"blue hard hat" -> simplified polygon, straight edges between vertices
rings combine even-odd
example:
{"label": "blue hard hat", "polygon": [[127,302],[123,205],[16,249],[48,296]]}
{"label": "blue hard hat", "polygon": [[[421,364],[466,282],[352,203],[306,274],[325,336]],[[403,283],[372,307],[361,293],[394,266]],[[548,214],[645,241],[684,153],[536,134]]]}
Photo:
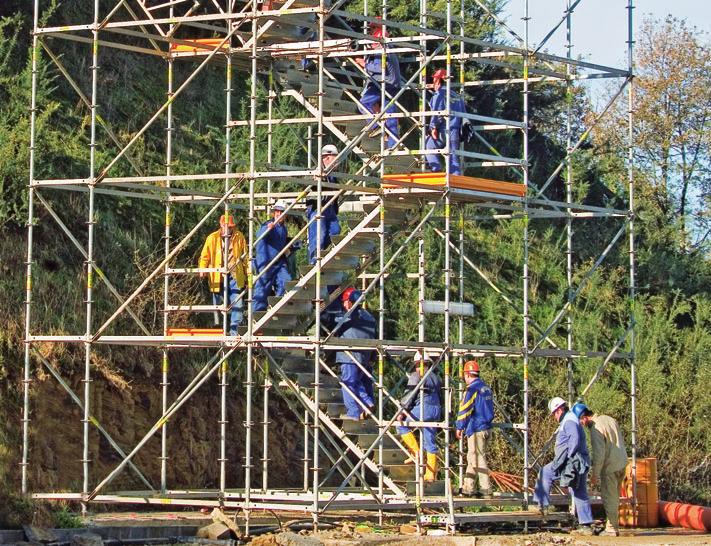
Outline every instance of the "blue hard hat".
{"label": "blue hard hat", "polygon": [[580,418],[584,411],[589,411],[589,409],[585,404],[581,402],[576,402],[578,403],[574,404],[571,411],[574,413],[577,418]]}

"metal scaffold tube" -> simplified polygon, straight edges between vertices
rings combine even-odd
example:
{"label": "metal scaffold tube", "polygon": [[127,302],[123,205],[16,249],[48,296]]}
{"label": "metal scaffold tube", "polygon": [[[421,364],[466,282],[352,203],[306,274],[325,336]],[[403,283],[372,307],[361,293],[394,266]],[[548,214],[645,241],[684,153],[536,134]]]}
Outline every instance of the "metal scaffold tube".
{"label": "metal scaffold tube", "polygon": [[[89,429],[91,413],[90,403],[91,397],[92,327],[93,299],[94,257],[95,195],[94,188],[95,182],[97,137],[96,132],[98,99],[99,11],[99,0],[94,0],[94,22],[92,30],[91,97],[89,171],[89,178],[93,182],[89,184],[87,235],[86,279],[85,354],[83,387],[84,395],[83,436],[82,466],[83,470],[83,482],[82,493],[84,497],[88,496],[90,484],[90,446]],[[82,511],[86,513],[86,504],[82,504]]]}
{"label": "metal scaffold tube", "polygon": [[[257,96],[257,40],[253,38],[251,46],[251,69],[249,114],[250,118],[249,135],[249,200],[248,267],[247,336],[245,396],[246,406],[245,420],[244,493],[245,506],[243,511],[246,537],[250,535],[251,467],[252,397],[252,377],[254,365],[254,345],[252,339],[254,333],[254,321],[253,298],[254,291],[252,267],[255,238],[255,198],[256,142]],[[258,28],[257,7],[257,1],[253,0],[251,7],[252,16],[251,27],[252,36],[256,37]],[[230,32],[234,33],[237,26]]]}
{"label": "metal scaffold tube", "polygon": [[[566,333],[567,349],[572,352],[573,344],[573,333],[572,302],[574,294],[573,285],[573,232],[571,208],[566,208],[566,266],[567,300],[569,304],[566,314]],[[572,188],[573,180],[571,151],[572,141],[572,83],[570,79],[571,67],[568,63],[566,69],[566,124],[566,176],[565,180],[566,192],[566,203],[572,204]],[[570,0],[565,0],[566,16],[566,44],[567,58],[572,59],[572,14]],[[573,369],[574,363],[573,358],[567,357],[567,382],[568,402],[572,406],[575,394],[574,387]]]}
{"label": "metal scaffold tube", "polygon": [[[630,335],[629,333],[630,376],[631,444],[633,499],[634,506],[637,502],[637,407],[636,346],[636,284],[635,207],[634,153],[634,80],[630,79],[628,87],[627,120],[628,139],[627,146],[627,162],[629,213],[628,223],[629,241],[629,320]],[[628,24],[628,71],[631,79],[634,75],[635,68],[634,57],[634,45],[633,20],[634,0],[628,0],[627,6]]]}
{"label": "metal scaffold tube", "polygon": [[[528,509],[529,501],[529,474],[530,470],[529,461],[530,430],[529,411],[529,338],[529,272],[528,268],[529,250],[529,232],[528,201],[524,198],[523,219],[523,234],[522,297],[523,303],[522,314],[523,337],[522,341],[523,349],[523,449],[523,510]],[[522,110],[523,127],[522,132],[522,157],[523,183],[528,191],[529,177],[528,152],[529,111],[528,107],[529,81],[528,67],[529,59],[528,53],[529,45],[529,0],[524,0],[524,30],[525,53],[523,57]]]}
{"label": "metal scaffold tube", "polygon": [[324,0],[319,0],[319,11],[317,15],[319,45],[318,50],[318,79],[317,90],[318,104],[316,146],[317,175],[316,210],[316,250],[314,294],[314,403],[313,456],[313,499],[312,518],[314,531],[318,531],[319,517],[320,463],[319,449],[320,435],[320,415],[319,408],[321,392],[321,368],[320,364],[321,354],[321,292],[322,282],[321,277],[323,252],[322,245],[324,224],[322,220],[323,208],[323,184],[325,175],[322,154],[324,143],[323,137],[324,125],[323,121],[324,93],[324,14],[325,4]]}
{"label": "metal scaffold tube", "polygon": [[[219,494],[221,505],[224,501],[227,485],[227,451],[228,411],[227,407],[229,362],[225,359],[219,373],[220,402],[219,437]],[[230,175],[232,171],[232,149],[231,145],[232,129],[233,69],[233,59],[229,54],[226,59],[225,76],[225,111],[224,180],[223,191],[228,192],[230,185]],[[225,270],[221,289],[223,293],[222,299],[225,309],[222,314],[223,335],[227,336],[233,327],[231,320],[232,312],[231,307],[243,303],[237,301],[231,302],[229,281],[230,271],[230,250],[227,238],[223,238],[223,251],[222,263]],[[225,202],[224,211],[225,223],[229,224],[229,216],[231,212],[229,202]],[[228,15],[232,10],[231,3],[227,9]],[[221,231],[220,236],[224,236]]]}
{"label": "metal scaffold tube", "polygon": [[[166,113],[166,159],[165,163],[166,177],[166,186],[171,187],[170,177],[172,174],[174,129],[173,124],[173,109],[174,61],[171,56],[167,61],[167,95],[168,107]],[[165,346],[162,351],[161,380],[161,403],[162,411],[165,415],[168,408],[169,368],[169,349]],[[161,493],[165,494],[167,490],[168,434],[168,427],[166,422],[161,431],[161,453],[160,457],[161,473]],[[166,199],[165,208],[164,245],[164,257],[166,258],[170,255],[171,247],[171,229],[172,203]],[[170,297],[170,277],[168,273],[169,265],[166,260],[164,271],[164,309],[168,308]],[[163,331],[164,337],[168,332],[169,318],[168,313],[163,313]],[[174,6],[171,5],[169,11],[172,18],[174,14]],[[171,23],[170,28],[171,35],[175,27]]]}
{"label": "metal scaffold tube", "polygon": [[39,0],[34,1],[31,73],[30,137],[29,142],[29,187],[28,197],[27,244],[25,270],[25,299],[24,336],[25,340],[24,349],[23,376],[22,444],[21,479],[21,493],[28,494],[29,437],[30,410],[31,356],[31,345],[28,339],[31,332],[31,316],[33,273],[32,268],[33,260],[34,212],[34,199],[35,193],[32,186],[35,174],[36,142],[36,124],[39,46],[38,28],[39,14]]}

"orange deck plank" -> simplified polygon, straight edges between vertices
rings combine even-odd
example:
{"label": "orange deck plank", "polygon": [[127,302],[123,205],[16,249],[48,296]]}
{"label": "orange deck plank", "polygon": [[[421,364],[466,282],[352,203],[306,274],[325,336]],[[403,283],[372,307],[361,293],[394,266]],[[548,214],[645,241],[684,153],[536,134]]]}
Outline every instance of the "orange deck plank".
{"label": "orange deck plank", "polygon": [[[457,189],[488,192],[521,197],[525,197],[526,189],[523,184],[473,177],[454,175],[450,175],[450,186]],[[394,188],[406,186],[420,187],[432,189],[440,189],[446,187],[446,178],[445,173],[416,173],[390,174],[383,177],[387,182],[382,184],[383,188]]]}
{"label": "orange deck plank", "polygon": [[[219,38],[210,38],[206,39],[182,40],[196,45],[170,43],[170,52],[193,52],[191,53],[205,52],[209,50],[216,49],[223,40]],[[229,45],[224,44],[221,49],[227,49]]]}

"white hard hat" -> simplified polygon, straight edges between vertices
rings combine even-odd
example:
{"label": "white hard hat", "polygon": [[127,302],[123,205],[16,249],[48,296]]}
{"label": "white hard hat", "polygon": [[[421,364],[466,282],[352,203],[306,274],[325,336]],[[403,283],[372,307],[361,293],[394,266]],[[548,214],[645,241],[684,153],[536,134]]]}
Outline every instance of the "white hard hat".
{"label": "white hard hat", "polygon": [[321,155],[338,155],[338,149],[335,145],[331,144],[326,144],[328,145],[323,146]]}
{"label": "white hard hat", "polygon": [[421,361],[430,362],[431,364],[432,360],[432,359],[430,355],[426,352],[423,353],[418,350],[415,354],[413,359],[417,364]]}
{"label": "white hard hat", "polygon": [[272,207],[272,210],[276,210],[283,211],[287,209],[288,205],[286,201],[282,199],[280,199],[274,203]]}
{"label": "white hard hat", "polygon": [[548,407],[549,411],[551,414],[557,410],[560,407],[566,404],[566,401],[560,397],[553,397],[548,403]]}

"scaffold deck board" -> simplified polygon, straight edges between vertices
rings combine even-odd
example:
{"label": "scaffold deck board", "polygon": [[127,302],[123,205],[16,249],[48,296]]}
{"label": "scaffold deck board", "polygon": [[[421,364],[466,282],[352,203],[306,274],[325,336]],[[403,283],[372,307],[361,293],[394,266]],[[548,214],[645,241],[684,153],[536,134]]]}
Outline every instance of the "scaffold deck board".
{"label": "scaffold deck board", "polygon": [[[536,522],[567,521],[573,518],[569,512],[557,512],[544,515],[538,510],[519,510],[515,511],[497,511],[470,513],[454,513],[454,521],[456,524],[475,523],[494,523],[517,522]],[[449,516],[445,515],[423,515],[420,520],[423,523],[447,523]]]}
{"label": "scaffold deck board", "polygon": [[[526,186],[522,184],[474,177],[455,175],[449,175],[449,187],[456,189],[490,193],[522,198],[526,195]],[[447,178],[446,173],[440,172],[432,173],[408,173],[384,175],[382,187],[386,189],[409,187],[436,190],[442,190],[447,187]]]}
{"label": "scaffold deck board", "polygon": [[178,336],[222,336],[224,332],[222,328],[193,328],[189,327],[185,328],[173,327],[168,327],[166,333],[167,337]]}

